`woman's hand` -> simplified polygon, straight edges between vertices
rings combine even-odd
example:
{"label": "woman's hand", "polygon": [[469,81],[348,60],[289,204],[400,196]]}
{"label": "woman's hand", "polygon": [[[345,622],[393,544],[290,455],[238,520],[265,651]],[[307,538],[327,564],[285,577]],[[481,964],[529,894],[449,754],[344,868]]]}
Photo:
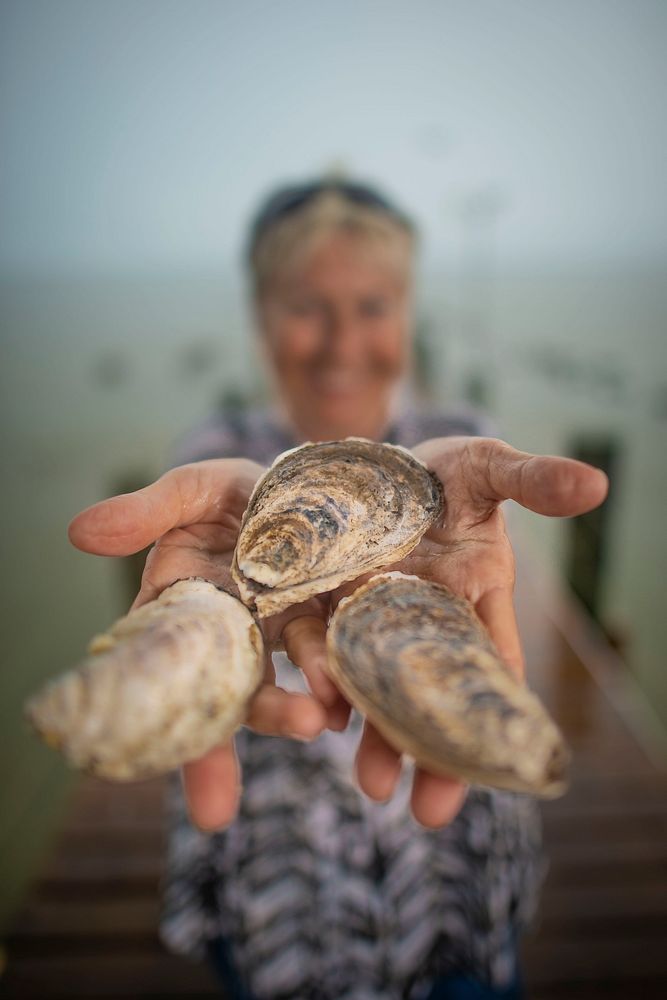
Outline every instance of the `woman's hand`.
{"label": "woman's hand", "polygon": [[[592,509],[603,501],[607,487],[606,477],[596,469],[570,459],[531,456],[517,451],[500,441],[474,438],[443,438],[426,442],[413,450],[439,475],[445,487],[446,509],[444,526],[435,526],[405,560],[391,567],[440,582],[472,602],[505,660],[520,674],[523,664],[512,601],[514,562],[499,504],[509,498],[532,510],[551,516],[571,516]],[[131,554],[155,542],[146,564],[141,589],[134,606],[148,602],[176,580],[197,575],[234,590],[229,569],[243,511],[262,468],[247,460],[221,459],[179,467],[141,491],[101,502],[76,516],[69,530],[72,543],[87,552],[118,556]],[[269,652],[283,644],[291,660],[303,670],[315,698],[276,689],[269,656],[266,679],[251,706],[247,724],[259,732],[312,739],[325,728],[343,729],[350,710],[326,674],[326,600],[312,599],[262,623]],[[192,817],[204,830],[225,827],[237,812],[240,790],[238,763],[231,743],[184,767],[184,785]],[[400,757],[368,723],[356,758],[360,786],[372,799],[389,799],[401,769]],[[453,818],[463,801],[464,789],[460,783],[417,769],[415,773],[412,800],[413,815],[425,826],[438,827]]]}
{"label": "woman's hand", "polygon": [[[166,587],[178,580],[197,575],[236,593],[230,572],[231,561],[243,514],[254,484],[263,471],[259,465],[243,459],[220,459],[183,466],[168,472],[155,483],[134,493],[110,498],[80,513],[69,526],[71,543],[84,551],[107,556],[127,556],[153,543],[144,568],[141,587],[132,607],[138,607],[156,598]],[[324,673],[321,657],[311,654],[312,636],[325,636],[328,601],[312,600],[262,622],[267,651],[266,678],[250,705],[246,724],[260,733],[311,740],[325,728],[343,729],[350,710]],[[184,788],[192,818],[202,829],[216,829],[228,825],[237,813],[240,791],[239,766],[232,741],[184,767]],[[304,662],[304,672],[314,696],[286,692],[276,687],[270,652],[282,642],[288,651],[296,641]]]}
{"label": "woman's hand", "polygon": [[[536,512],[548,516],[573,516],[597,507],[605,498],[608,485],[605,473],[581,462],[565,458],[533,456],[516,450],[500,440],[468,437],[431,439],[412,449],[443,481],[446,505],[444,523],[431,529],[405,560],[387,567],[440,583],[472,602],[501,655],[518,676],[523,675],[523,660],[513,605],[514,559],[500,504],[509,498]],[[366,720],[356,762],[358,783],[365,793],[379,802],[392,796],[401,770],[401,757]],[[414,776],[411,805],[415,818],[426,827],[440,827],[453,819],[463,803],[466,788],[459,780],[437,776],[417,767]],[[305,618],[288,649],[291,660],[303,670],[326,670],[325,630],[321,621]],[[368,575],[341,587],[333,596],[334,603],[368,579]]]}
{"label": "woman's hand", "polygon": [[[477,438],[442,438],[425,442],[412,450],[439,476],[444,486],[446,506],[443,524],[433,527],[405,560],[389,567],[446,585],[453,592],[468,599],[487,628],[501,656],[518,676],[523,676],[523,658],[513,606],[514,560],[500,504],[508,498],[535,512],[549,516],[573,516],[597,507],[605,498],[608,485],[605,474],[585,464],[565,458],[535,456],[519,452],[500,440]],[[401,757],[367,721],[357,756],[357,773],[360,786],[372,798],[383,801],[392,795],[401,767]],[[438,827],[452,820],[462,805],[466,787],[459,781],[434,775],[416,767],[411,802],[414,817],[426,827]]]}

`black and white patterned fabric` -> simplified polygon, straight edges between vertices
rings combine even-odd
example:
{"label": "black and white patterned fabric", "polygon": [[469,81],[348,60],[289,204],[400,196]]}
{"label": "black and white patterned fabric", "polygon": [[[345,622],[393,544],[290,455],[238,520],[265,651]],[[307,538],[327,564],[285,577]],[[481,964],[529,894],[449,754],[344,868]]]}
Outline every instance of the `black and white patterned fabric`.
{"label": "black and white patterned fabric", "polygon": [[[245,729],[236,738],[243,769],[243,795],[239,817],[227,831],[207,836],[189,824],[178,781],[172,782],[169,805],[170,831],[161,936],[171,950],[203,956],[208,941],[224,936],[241,979],[257,1000],[420,1000],[436,978],[457,971],[501,990],[515,977],[516,939],[534,912],[543,869],[538,810],[532,797],[472,788],[458,817],[443,830],[425,831],[410,817],[410,773],[406,767],[397,794],[386,804],[372,803],[357,790],[353,778],[353,760],[362,725],[355,713],[345,734],[327,732],[311,744],[261,736]],[[250,413],[212,420],[184,441],[179,461],[242,455],[266,464],[296,442],[269,414]],[[431,414],[409,414],[387,431],[386,439],[409,447],[429,437],[479,433],[480,423],[470,416]],[[277,663],[278,683],[290,690],[304,690],[300,672],[282,655]]]}

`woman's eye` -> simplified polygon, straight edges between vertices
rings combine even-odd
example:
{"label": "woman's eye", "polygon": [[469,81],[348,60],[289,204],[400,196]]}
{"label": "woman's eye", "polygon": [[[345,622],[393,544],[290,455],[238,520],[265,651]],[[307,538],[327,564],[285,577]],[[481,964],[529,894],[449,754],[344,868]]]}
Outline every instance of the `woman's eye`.
{"label": "woman's eye", "polygon": [[375,297],[360,301],[359,307],[360,315],[364,318],[380,318],[386,316],[390,311],[390,303],[387,299],[379,297]]}
{"label": "woman's eye", "polygon": [[315,315],[319,312],[319,304],[316,300],[308,299],[304,299],[300,300],[295,300],[290,303],[289,310],[292,315],[299,317],[307,317]]}

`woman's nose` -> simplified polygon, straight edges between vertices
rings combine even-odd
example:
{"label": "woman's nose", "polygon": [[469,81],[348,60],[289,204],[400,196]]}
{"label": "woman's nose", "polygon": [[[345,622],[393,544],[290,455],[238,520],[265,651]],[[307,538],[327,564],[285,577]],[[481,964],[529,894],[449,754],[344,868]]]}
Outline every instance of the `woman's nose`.
{"label": "woman's nose", "polygon": [[356,363],[363,355],[363,339],[360,328],[353,314],[340,312],[329,315],[327,327],[327,352],[331,359],[340,364]]}

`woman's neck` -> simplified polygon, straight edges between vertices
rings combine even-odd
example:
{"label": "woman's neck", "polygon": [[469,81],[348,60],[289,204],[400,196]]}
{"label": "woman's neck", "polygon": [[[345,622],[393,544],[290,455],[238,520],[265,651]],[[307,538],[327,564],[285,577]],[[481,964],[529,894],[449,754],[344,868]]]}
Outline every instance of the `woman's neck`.
{"label": "woman's neck", "polygon": [[285,431],[291,435],[297,442],[312,441],[339,440],[348,437],[362,437],[377,441],[385,440],[388,430],[395,421],[398,413],[406,408],[407,396],[403,388],[395,393],[393,397],[383,409],[374,414],[370,414],[361,421],[357,420],[353,422],[344,420],[330,421],[315,418],[312,414],[300,414],[283,401],[279,401],[276,408],[278,421]]}

